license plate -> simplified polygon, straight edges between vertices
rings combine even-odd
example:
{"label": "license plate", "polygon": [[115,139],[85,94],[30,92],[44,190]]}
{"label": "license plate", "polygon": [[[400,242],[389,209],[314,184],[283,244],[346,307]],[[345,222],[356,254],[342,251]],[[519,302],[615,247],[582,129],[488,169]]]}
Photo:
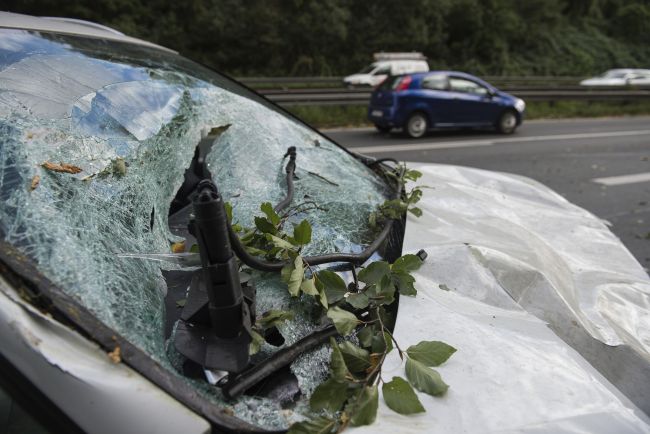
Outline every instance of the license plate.
{"label": "license plate", "polygon": [[377,117],[381,117],[383,116],[383,112],[380,110],[373,110],[371,113],[372,116]]}

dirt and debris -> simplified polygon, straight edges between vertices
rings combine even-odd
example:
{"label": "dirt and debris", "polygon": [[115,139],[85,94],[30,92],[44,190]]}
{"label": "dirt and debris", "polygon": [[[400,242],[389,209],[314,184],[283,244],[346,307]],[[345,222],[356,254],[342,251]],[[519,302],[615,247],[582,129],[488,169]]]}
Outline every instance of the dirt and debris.
{"label": "dirt and debris", "polygon": [[223,413],[230,416],[234,416],[235,413],[234,413],[233,409],[226,407],[221,410],[222,412]]}
{"label": "dirt and debris", "polygon": [[41,164],[44,169],[56,172],[65,173],[76,174],[81,172],[82,170],[80,167],[65,163],[59,163],[59,164],[47,161]]}
{"label": "dirt and debris", "polygon": [[121,157],[117,157],[116,159],[112,160],[110,164],[100,172],[91,174],[83,178],[82,177],[82,181],[87,181],[91,180],[96,177],[99,178],[105,178],[109,176],[120,178],[126,175],[128,166],[125,160]]}
{"label": "dirt and debris", "polygon": [[218,136],[220,135],[228,129],[231,125],[232,124],[226,124],[226,125],[214,127],[209,130],[208,136]]}
{"label": "dirt and debris", "polygon": [[116,346],[114,350],[108,353],[107,354],[113,363],[117,364],[121,362],[121,350],[119,346]]}
{"label": "dirt and debris", "polygon": [[38,186],[40,182],[40,177],[39,175],[35,175],[32,179],[30,185],[30,191],[34,191]]}
{"label": "dirt and debris", "polygon": [[171,244],[171,252],[174,253],[184,253],[186,248],[185,241],[179,241],[181,242],[176,242]]}

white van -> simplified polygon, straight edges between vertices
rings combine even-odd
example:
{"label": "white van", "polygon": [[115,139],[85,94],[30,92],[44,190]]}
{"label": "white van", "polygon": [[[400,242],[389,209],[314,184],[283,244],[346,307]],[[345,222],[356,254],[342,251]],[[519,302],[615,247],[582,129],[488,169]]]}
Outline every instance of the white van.
{"label": "white van", "polygon": [[382,82],[390,75],[396,75],[429,71],[429,66],[424,55],[418,52],[406,53],[374,53],[375,62],[366,67],[358,73],[347,76],[343,79],[343,84],[349,87],[356,86],[377,86]]}

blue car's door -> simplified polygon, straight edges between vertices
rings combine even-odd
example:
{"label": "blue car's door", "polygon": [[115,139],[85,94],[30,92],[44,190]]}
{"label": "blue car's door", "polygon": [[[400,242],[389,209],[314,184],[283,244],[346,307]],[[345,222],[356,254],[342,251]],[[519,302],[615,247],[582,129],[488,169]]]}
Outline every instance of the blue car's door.
{"label": "blue car's door", "polygon": [[463,125],[492,125],[497,119],[499,112],[499,107],[498,103],[486,87],[469,79],[465,78],[449,76],[449,86],[452,99],[450,114],[452,116],[454,124]]}
{"label": "blue car's door", "polygon": [[449,84],[447,75],[438,73],[429,75],[422,79],[420,86],[421,90],[420,95],[426,103],[428,108],[433,126],[444,126],[454,122],[451,114],[453,98],[449,91]]}

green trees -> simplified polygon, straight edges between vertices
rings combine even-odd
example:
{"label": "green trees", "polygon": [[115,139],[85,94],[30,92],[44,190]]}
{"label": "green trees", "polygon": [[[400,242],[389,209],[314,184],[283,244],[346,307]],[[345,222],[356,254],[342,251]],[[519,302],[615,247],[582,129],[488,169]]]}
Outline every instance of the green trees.
{"label": "green trees", "polygon": [[244,2],[233,0],[189,0],[182,2],[170,2],[166,0],[71,0],[64,2],[49,0],[6,0],[4,9],[34,15],[69,16],[103,23],[132,35],[174,48],[189,57],[233,75],[341,75],[354,72],[369,63],[374,51],[422,51],[428,56],[432,67],[461,69],[480,74],[522,74],[589,75],[613,67],[650,67],[650,0],[386,0],[379,2],[356,0],[251,0]]}

